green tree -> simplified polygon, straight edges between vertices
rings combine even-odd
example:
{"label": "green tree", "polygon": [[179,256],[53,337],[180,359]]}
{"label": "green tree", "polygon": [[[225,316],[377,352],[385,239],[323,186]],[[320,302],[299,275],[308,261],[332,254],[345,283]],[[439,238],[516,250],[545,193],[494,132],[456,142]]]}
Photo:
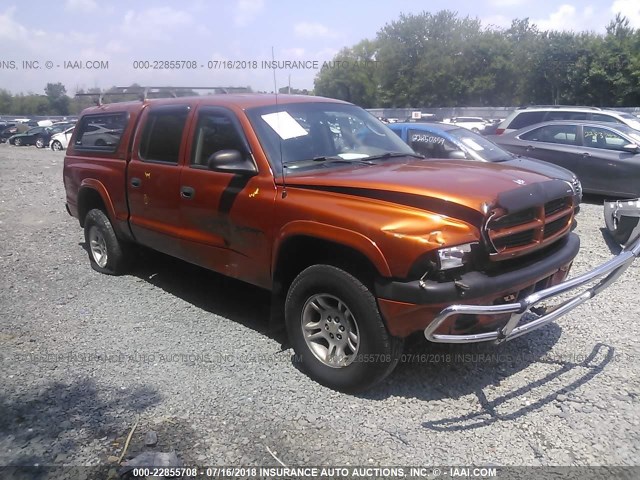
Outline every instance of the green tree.
{"label": "green tree", "polygon": [[69,114],[70,100],[66,93],[66,88],[62,83],[58,82],[59,83],[47,83],[47,84],[44,90],[50,104],[50,113],[61,115],[65,115]]}
{"label": "green tree", "polygon": [[332,61],[324,63],[314,82],[314,94],[340,99],[354,103],[366,108],[376,106],[378,94],[378,80],[379,62],[376,61],[377,45],[376,41],[364,40],[352,47],[341,50]]}

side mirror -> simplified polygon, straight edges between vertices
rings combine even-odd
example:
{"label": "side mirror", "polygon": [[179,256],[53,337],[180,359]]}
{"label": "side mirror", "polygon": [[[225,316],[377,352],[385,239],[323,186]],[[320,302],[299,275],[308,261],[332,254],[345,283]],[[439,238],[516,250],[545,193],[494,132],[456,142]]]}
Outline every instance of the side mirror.
{"label": "side mirror", "polygon": [[630,144],[624,145],[623,149],[628,152],[635,153],[640,153],[640,146],[632,143]]}
{"label": "side mirror", "polygon": [[250,159],[245,157],[237,150],[220,150],[210,156],[207,161],[207,165],[210,170],[227,173],[232,173],[248,175],[255,175],[257,171],[256,167]]}
{"label": "side mirror", "polygon": [[459,150],[455,150],[448,153],[448,158],[451,159],[459,159],[463,160],[467,159],[465,152]]}

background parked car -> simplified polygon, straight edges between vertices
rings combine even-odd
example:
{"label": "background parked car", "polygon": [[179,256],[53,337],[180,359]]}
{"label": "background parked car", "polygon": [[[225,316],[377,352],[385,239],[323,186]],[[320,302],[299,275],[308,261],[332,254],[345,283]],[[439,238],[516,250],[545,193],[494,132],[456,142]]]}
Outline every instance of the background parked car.
{"label": "background parked car", "polygon": [[495,132],[498,135],[511,132],[534,124],[548,121],[563,120],[605,122],[626,125],[636,130],[640,130],[640,122],[637,117],[628,113],[612,110],[607,110],[596,107],[560,106],[529,106],[518,109],[513,112],[502,121]]}
{"label": "background parked car", "polygon": [[452,118],[444,120],[444,123],[448,123],[454,125],[465,128],[474,132],[479,133],[483,131],[490,122],[480,117],[452,117]]}
{"label": "background parked car", "polygon": [[30,128],[26,124],[16,123],[11,126],[4,129],[0,133],[0,143],[4,143],[8,141],[9,138],[17,134],[26,132]]}
{"label": "background parked car", "polygon": [[70,127],[75,125],[70,123],[66,122],[64,123],[54,124],[49,130],[42,135],[41,138],[36,141],[35,146],[38,148],[45,148],[50,145],[52,136],[59,133],[63,132]]}
{"label": "background parked car", "polygon": [[49,134],[51,130],[51,127],[34,127],[23,133],[14,135],[8,139],[9,143],[16,146],[31,145],[35,145],[41,148],[47,144],[49,139]]}
{"label": "background parked car", "polygon": [[625,125],[608,123],[557,121],[538,124],[513,132],[491,138],[499,145],[516,154],[525,155],[559,165],[573,171],[579,178],[585,192],[624,197],[640,197],[640,132]]}
{"label": "background parked car", "polygon": [[532,171],[569,182],[575,190],[574,205],[578,206],[582,197],[582,188],[576,175],[564,168],[542,161],[515,155],[509,152],[482,136],[473,132],[454,125],[442,123],[420,124],[396,123],[387,126],[418,153],[428,158],[440,158],[463,159],[487,162],[497,162]]}
{"label": "background parked car", "polygon": [[75,125],[61,132],[52,135],[51,139],[49,143],[49,147],[53,150],[58,151],[63,150],[67,148],[72,134],[75,128]]}

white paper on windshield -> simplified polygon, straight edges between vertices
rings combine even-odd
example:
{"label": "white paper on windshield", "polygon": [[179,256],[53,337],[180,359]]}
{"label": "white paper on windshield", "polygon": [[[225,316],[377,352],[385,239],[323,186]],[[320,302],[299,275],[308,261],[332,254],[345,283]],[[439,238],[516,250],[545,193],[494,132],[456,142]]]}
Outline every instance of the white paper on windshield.
{"label": "white paper on windshield", "polygon": [[308,133],[288,112],[284,111],[285,112],[278,112],[262,115],[261,118],[284,140],[307,135]]}
{"label": "white paper on windshield", "polygon": [[342,153],[338,154],[338,156],[346,160],[352,160],[366,158],[370,155],[365,154],[355,153]]}
{"label": "white paper on windshield", "polygon": [[462,142],[464,143],[471,148],[476,151],[481,151],[485,149],[471,138],[462,138]]}

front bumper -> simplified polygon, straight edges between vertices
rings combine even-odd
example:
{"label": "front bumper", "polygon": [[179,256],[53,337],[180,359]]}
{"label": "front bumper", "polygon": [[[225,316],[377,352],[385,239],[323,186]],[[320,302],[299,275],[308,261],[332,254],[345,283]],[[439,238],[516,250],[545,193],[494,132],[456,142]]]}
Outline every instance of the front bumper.
{"label": "front bumper", "polygon": [[[555,320],[596,295],[618,279],[640,254],[640,236],[623,249],[618,255],[592,270],[579,276],[531,294],[517,302],[498,305],[452,305],[444,308],[424,330],[424,334],[428,341],[442,343],[470,343],[492,341],[499,343],[516,338],[539,328]],[[452,316],[462,314],[492,316],[510,315],[507,323],[496,331],[473,334],[452,335],[435,333],[440,326]],[[554,299],[563,294],[574,291],[599,279],[598,283],[546,310],[542,313],[531,311],[543,301]]]}

